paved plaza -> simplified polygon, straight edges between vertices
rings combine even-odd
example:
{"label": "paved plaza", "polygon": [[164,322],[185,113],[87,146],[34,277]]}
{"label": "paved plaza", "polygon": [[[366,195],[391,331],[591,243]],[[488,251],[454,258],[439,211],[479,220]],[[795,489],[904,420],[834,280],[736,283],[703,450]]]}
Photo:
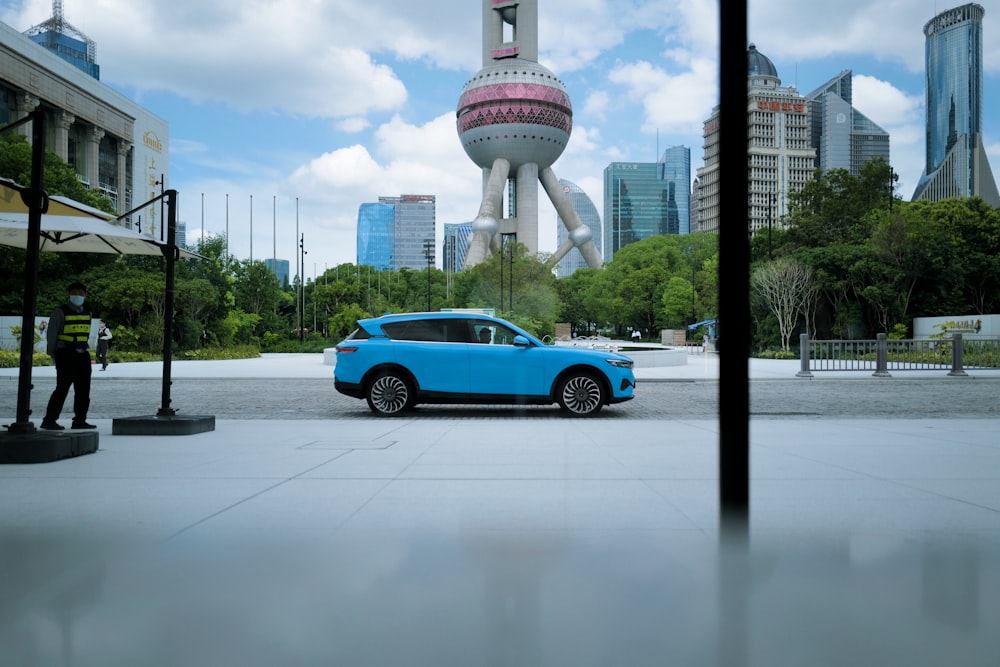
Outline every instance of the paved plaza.
{"label": "paved plaza", "polygon": [[[762,665],[996,665],[1000,641],[1000,418],[923,418],[900,405],[898,418],[775,417],[751,420],[751,512],[749,545],[720,534],[718,491],[718,420],[702,416],[624,420],[612,409],[593,419],[536,418],[530,413],[504,421],[415,414],[400,419],[217,419],[215,431],[187,436],[112,436],[112,419],[97,419],[101,448],[93,454],[54,463],[0,466],[0,663],[15,665]],[[172,378],[227,378],[235,395],[246,378],[329,378],[333,370],[316,355],[266,355],[260,359],[217,362],[174,361]],[[815,380],[794,379],[798,362],[754,362],[750,377],[843,394],[869,374]],[[640,393],[644,382],[711,381],[718,376],[717,357],[694,354],[685,367],[637,369]],[[163,364],[119,364],[95,376],[95,394],[115,377],[161,377]],[[999,401],[1000,375],[975,374],[984,401]],[[6,398],[17,390],[17,369],[2,369],[0,390]],[[939,383],[941,373],[907,375],[908,383]],[[47,397],[36,389],[31,398],[36,411]],[[32,372],[40,387],[49,368]]]}

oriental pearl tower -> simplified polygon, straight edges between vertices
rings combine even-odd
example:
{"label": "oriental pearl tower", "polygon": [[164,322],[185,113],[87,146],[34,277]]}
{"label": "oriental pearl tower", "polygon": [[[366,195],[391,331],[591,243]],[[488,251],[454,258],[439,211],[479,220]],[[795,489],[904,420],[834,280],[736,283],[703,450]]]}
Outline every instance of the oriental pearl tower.
{"label": "oriental pearl tower", "polygon": [[[565,86],[548,70],[538,63],[537,16],[538,0],[481,0],[483,15],[483,68],[465,85],[457,107],[457,130],[465,152],[483,171],[483,197],[478,214],[472,225],[473,235],[465,262],[466,267],[476,266],[500,246],[503,236],[511,234],[533,254],[538,253],[538,180],[569,232],[568,239],[548,261],[552,267],[574,247],[578,248],[590,267],[599,268],[603,261],[593,242],[591,230],[580,220],[551,167],[565,149],[572,130],[572,107]],[[514,194],[507,217],[503,217],[503,192],[508,181],[512,181]]]}

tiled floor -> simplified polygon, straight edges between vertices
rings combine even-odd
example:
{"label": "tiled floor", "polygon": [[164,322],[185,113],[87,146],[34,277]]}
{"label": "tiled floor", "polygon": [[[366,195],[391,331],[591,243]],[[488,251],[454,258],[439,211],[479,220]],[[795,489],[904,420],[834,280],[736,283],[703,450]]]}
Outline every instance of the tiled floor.
{"label": "tiled floor", "polygon": [[714,420],[659,421],[518,419],[495,422],[413,419],[363,421],[220,421],[212,432],[188,436],[112,436],[110,420],[97,420],[101,436],[98,453],[52,464],[0,467],[0,663],[15,665],[730,665],[997,665],[1000,640],[1000,420],[769,419],[752,421],[750,542],[730,548],[719,536],[717,426]]}

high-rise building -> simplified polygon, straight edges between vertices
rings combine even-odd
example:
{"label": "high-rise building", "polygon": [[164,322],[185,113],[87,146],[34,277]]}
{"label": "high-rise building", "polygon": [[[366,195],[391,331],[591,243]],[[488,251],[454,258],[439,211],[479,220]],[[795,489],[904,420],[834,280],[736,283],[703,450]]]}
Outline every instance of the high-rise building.
{"label": "high-rise building", "polygon": [[852,70],[845,70],[806,96],[810,100],[811,112],[811,142],[817,152],[816,167],[823,170],[843,169],[855,176],[860,175],[862,167],[871,160],[880,158],[888,164],[890,160],[890,138],[888,133],[852,106]]}
{"label": "high-rise building", "polygon": [[700,181],[696,176],[692,183],[689,216],[689,223],[690,233],[702,232],[699,218],[700,196]]}
{"label": "high-rise building", "polygon": [[379,270],[390,270],[393,266],[393,257],[395,230],[395,208],[392,204],[384,203],[362,203],[359,208],[356,240],[357,252],[357,265],[362,266],[371,266]]}
{"label": "high-rise building", "polygon": [[926,158],[925,167],[912,199],[940,200],[945,198],[978,196],[994,207],[1000,206],[1000,198],[982,141],[982,21],[985,11],[980,4],[970,3],[940,13],[924,25],[926,74]]}
{"label": "high-rise building", "polygon": [[603,242],[605,262],[610,262],[619,249],[631,243],[651,237],[670,233],[670,219],[666,204],[669,192],[668,184],[660,178],[660,163],[613,162],[604,169],[604,225]]}
{"label": "high-rise building", "polygon": [[379,197],[379,203],[364,203],[359,207],[357,237],[357,264],[372,266],[379,270],[397,270],[404,267],[419,269],[425,268],[428,264],[427,255],[429,241],[432,255],[435,245],[435,216],[436,198],[432,195],[403,195],[396,197]]}
{"label": "high-rise building", "polygon": [[667,148],[661,157],[658,166],[658,177],[667,184],[667,198],[666,202],[668,221],[668,234],[688,234],[690,230],[690,197],[691,191],[690,148],[680,145]]}
{"label": "high-rise building", "polygon": [[[560,184],[581,221],[590,231],[598,252],[601,252],[602,240],[601,219],[597,209],[590,197],[578,186],[574,183],[565,179],[559,179]],[[574,247],[557,263],[557,274],[560,278],[569,276],[578,269],[588,267],[588,263],[578,249]],[[557,225],[557,243],[561,246],[569,240],[569,231],[559,218]]]}
{"label": "high-rise building", "polygon": [[443,243],[443,253],[442,270],[449,272],[460,272],[464,267],[464,263],[472,237],[472,225],[470,221],[466,223],[447,223],[443,225],[444,238]]}
{"label": "high-rise building", "polygon": [[264,261],[266,268],[272,271],[275,275],[278,281],[279,286],[286,287],[290,285],[289,280],[290,273],[289,260],[285,259],[266,258]]}
{"label": "high-rise building", "polygon": [[[773,225],[780,225],[782,215],[787,211],[788,196],[797,191],[814,176],[816,152],[811,143],[811,111],[809,100],[798,93],[794,87],[784,87],[771,60],[757,50],[753,43],[748,48],[748,147],[747,152],[749,188],[748,233],[752,235]],[[717,106],[703,125],[704,166],[698,169],[699,191],[699,208],[698,215],[700,231],[718,232],[720,223],[719,152],[719,122],[720,110]]]}

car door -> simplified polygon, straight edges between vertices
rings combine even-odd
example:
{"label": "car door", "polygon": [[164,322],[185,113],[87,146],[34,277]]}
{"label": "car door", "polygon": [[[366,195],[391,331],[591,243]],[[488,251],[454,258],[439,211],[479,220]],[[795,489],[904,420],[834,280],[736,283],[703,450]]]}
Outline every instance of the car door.
{"label": "car door", "polygon": [[474,396],[512,396],[516,395],[531,396],[547,395],[550,389],[544,386],[543,350],[531,344],[526,345],[514,345],[515,331],[497,322],[489,320],[472,320],[473,339],[479,342],[469,344],[469,377],[471,392]]}
{"label": "car door", "polygon": [[446,319],[429,318],[409,320],[384,326],[383,330],[392,338],[396,362],[408,369],[415,378],[422,393],[443,394],[466,394],[469,390],[469,370],[466,340],[456,341],[449,331],[453,328]]}

